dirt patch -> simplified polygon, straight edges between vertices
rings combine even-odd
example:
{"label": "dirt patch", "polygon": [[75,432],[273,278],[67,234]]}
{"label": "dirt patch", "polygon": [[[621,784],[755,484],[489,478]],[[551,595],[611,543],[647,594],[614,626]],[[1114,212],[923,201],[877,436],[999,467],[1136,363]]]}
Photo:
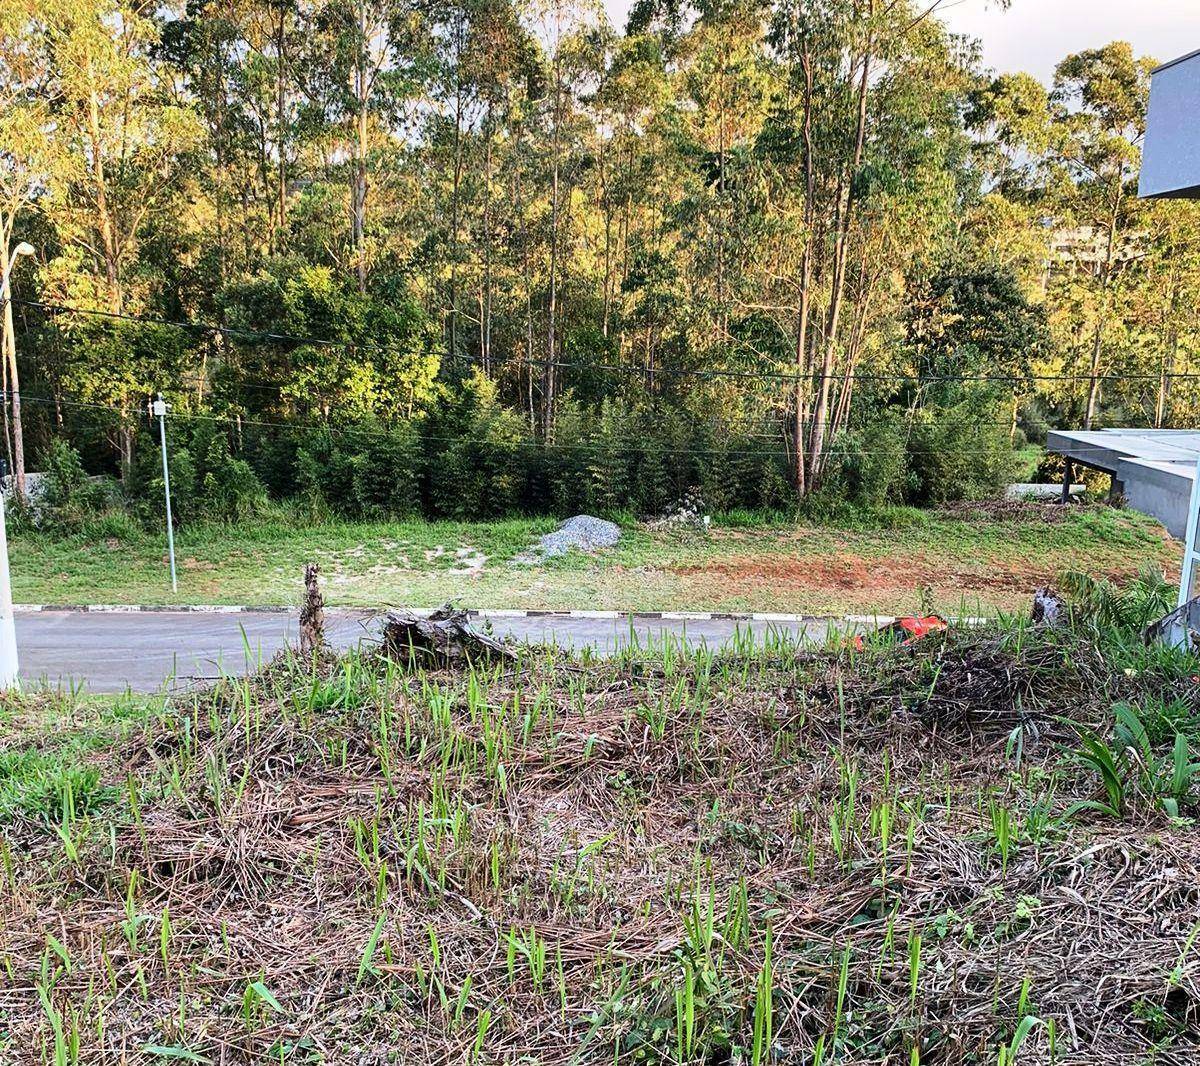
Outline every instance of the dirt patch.
{"label": "dirt patch", "polygon": [[1072,752],[1082,733],[1106,730],[1114,698],[1149,707],[1181,689],[1178,666],[1124,671],[1119,648],[1068,630],[1016,633],[998,627],[855,651],[800,648],[718,661],[708,652],[587,663],[525,650],[511,671],[407,671],[373,657],[278,659],[262,674],[175,697],[141,729],[96,752],[95,808],[83,811],[80,792],[55,815],[35,808],[0,826],[6,843],[1,911],[0,1061],[31,1066],[53,1060],[65,1017],[76,1027],[79,1063],[163,1060],[240,1064],[275,1061],[476,1063],[743,1062],[771,1019],[770,1063],[814,1062],[836,1041],[835,1060],[881,1066],[918,1058],[908,1042],[935,1035],[926,1063],[997,1062],[1036,1002],[1037,1026],[1027,1025],[1020,1063],[1078,1062],[1196,1063],[1200,995],[1189,959],[1200,883],[1200,841],[1189,827],[1199,809],[1189,784],[1177,818],[1131,776],[1117,817],[1095,811],[1098,779]]}
{"label": "dirt patch", "polygon": [[216,569],[216,564],[207,560],[202,560],[189,556],[184,558],[179,562],[182,569],[188,571],[211,571]]}
{"label": "dirt patch", "polygon": [[[1046,565],[1038,566],[1012,561],[994,562],[989,570],[957,567],[952,563],[920,556],[869,558],[853,555],[784,557],[773,555],[746,555],[699,564],[672,568],[672,572],[685,576],[702,576],[718,578],[732,590],[755,590],[761,588],[866,592],[927,587],[950,588],[963,592],[986,591],[1031,591],[1039,585],[1053,582],[1058,575],[1058,568]],[[1136,567],[1111,567],[1096,574],[1109,579],[1120,579],[1136,572]]]}
{"label": "dirt patch", "polygon": [[1019,499],[991,499],[972,501],[958,501],[944,504],[938,509],[940,513],[953,519],[982,522],[1009,521],[1026,523],[1061,524],[1071,516],[1077,504],[1067,508],[1056,502],[1041,502]]}

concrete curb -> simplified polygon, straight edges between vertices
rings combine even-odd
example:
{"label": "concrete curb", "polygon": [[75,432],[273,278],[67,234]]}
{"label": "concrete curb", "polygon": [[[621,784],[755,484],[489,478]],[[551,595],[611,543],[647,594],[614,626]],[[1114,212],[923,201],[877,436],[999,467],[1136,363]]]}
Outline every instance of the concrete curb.
{"label": "concrete curb", "polygon": [[[779,623],[783,624],[844,623],[855,625],[888,625],[897,617],[890,615],[870,615],[822,616],[768,612],[696,612],[692,611],[624,612],[612,610],[470,609],[468,615],[485,620],[524,618],[650,621],[727,621]],[[110,614],[141,613],[163,614],[178,613],[213,614],[262,613],[287,614],[298,611],[298,607],[286,605],[197,605],[53,604],[13,604],[14,614],[60,612]],[[371,616],[383,613],[389,608],[326,606],[330,612]],[[982,616],[950,617],[954,623],[972,626],[985,624],[991,620]],[[429,615],[433,608],[405,608],[418,615]]]}
{"label": "concrete curb", "polygon": [[[601,620],[660,620],[802,622],[834,621],[834,617],[758,612],[693,612],[689,611],[625,612],[609,610],[492,609],[468,609],[470,617],[485,619],[546,618]],[[60,612],[83,613],[188,613],[211,614],[267,613],[287,614],[297,612],[299,607],[286,605],[211,605],[195,604],[171,605],[86,604],[13,604],[14,613],[39,613]],[[327,611],[348,614],[377,615],[393,608],[373,608],[327,605]],[[417,615],[431,615],[433,608],[403,608]]]}

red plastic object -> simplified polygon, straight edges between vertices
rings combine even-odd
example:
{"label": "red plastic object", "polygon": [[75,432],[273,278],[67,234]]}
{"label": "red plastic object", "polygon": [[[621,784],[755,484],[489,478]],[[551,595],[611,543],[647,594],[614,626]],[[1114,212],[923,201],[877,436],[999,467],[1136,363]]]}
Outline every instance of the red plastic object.
{"label": "red plastic object", "polygon": [[934,615],[928,616],[912,616],[898,617],[889,625],[883,628],[882,632],[892,633],[898,636],[905,635],[905,639],[900,643],[907,644],[931,633],[946,630],[949,624],[941,617]]}
{"label": "red plastic object", "polygon": [[[929,616],[910,616],[898,617],[886,626],[882,627],[879,632],[905,637],[899,642],[905,646],[933,632],[943,631],[948,628],[948,623],[938,615]],[[855,650],[862,652],[865,648],[864,634],[858,633],[853,636],[851,643]]]}

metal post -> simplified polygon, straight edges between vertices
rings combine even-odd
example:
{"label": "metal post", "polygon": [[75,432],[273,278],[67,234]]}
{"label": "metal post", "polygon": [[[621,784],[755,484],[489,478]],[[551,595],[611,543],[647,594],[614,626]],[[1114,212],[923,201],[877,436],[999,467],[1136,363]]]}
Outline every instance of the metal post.
{"label": "metal post", "polygon": [[1064,477],[1061,494],[1061,503],[1066,505],[1069,501],[1071,492],[1073,471],[1071,458],[1065,458],[1064,463]]}
{"label": "metal post", "polygon": [[177,581],[169,475],[165,421],[167,406],[160,391],[152,406],[153,413],[159,420],[166,512],[166,522],[172,591],[177,593]]}

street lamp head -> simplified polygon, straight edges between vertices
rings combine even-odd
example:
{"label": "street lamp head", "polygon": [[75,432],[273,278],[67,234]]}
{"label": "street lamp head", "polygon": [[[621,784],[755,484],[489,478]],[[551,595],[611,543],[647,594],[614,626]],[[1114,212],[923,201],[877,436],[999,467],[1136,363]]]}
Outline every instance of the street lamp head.
{"label": "street lamp head", "polygon": [[23,241],[16,245],[13,250],[13,254],[19,256],[31,256],[35,254],[35,250],[33,246],[27,242]]}

